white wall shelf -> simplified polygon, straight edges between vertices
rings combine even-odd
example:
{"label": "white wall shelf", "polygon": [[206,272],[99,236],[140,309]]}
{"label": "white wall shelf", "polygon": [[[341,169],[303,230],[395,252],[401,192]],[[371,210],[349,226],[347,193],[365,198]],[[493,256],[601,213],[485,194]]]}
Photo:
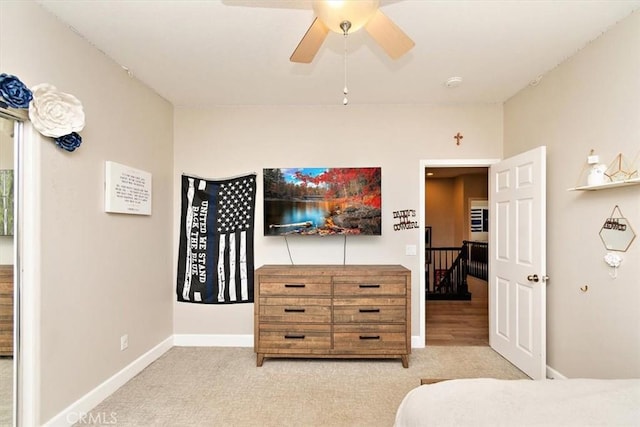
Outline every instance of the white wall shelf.
{"label": "white wall shelf", "polygon": [[598,185],[586,186],[580,186],[568,189],[568,191],[589,191],[600,190],[618,187],[625,186],[629,186],[636,185],[640,184],[640,178],[634,178],[629,180],[621,181],[609,182],[602,184]]}

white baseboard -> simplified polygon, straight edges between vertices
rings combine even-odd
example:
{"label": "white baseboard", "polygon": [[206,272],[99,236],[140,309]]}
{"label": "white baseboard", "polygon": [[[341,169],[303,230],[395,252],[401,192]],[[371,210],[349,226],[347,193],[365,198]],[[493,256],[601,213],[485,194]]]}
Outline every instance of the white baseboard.
{"label": "white baseboard", "polygon": [[173,337],[169,337],[95,388],[80,399],[52,418],[43,425],[48,427],[71,426],[76,423],[95,424],[93,425],[114,424],[117,422],[117,414],[91,413],[92,409],[161,356],[173,346]]}
{"label": "white baseboard", "polygon": [[414,348],[425,348],[425,340],[419,336],[412,336],[411,339],[411,347]]}
{"label": "white baseboard", "polygon": [[555,370],[547,365],[546,370],[546,377],[550,379],[559,379],[557,380],[566,379],[568,378],[559,372]]}
{"label": "white baseboard", "polygon": [[254,335],[221,335],[199,334],[177,334],[173,336],[173,343],[175,346],[188,347],[254,347]]}

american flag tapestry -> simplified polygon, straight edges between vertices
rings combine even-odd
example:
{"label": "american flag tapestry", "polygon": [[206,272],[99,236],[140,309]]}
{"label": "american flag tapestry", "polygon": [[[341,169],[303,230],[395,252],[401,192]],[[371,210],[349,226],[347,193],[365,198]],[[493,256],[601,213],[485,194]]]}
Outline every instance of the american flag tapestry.
{"label": "american flag tapestry", "polygon": [[177,275],[177,301],[210,304],[253,303],[254,258],[253,252],[255,196],[256,192],[256,174],[221,180],[210,180],[182,175],[182,194],[181,223]]}

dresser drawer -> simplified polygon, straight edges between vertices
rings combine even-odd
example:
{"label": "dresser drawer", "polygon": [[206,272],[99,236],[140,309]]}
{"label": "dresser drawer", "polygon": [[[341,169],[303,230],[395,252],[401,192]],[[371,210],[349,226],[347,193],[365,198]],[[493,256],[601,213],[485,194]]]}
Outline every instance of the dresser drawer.
{"label": "dresser drawer", "polygon": [[344,306],[334,306],[334,323],[365,323],[369,322],[374,323],[404,323],[406,320],[406,309],[404,305],[363,305],[355,306],[348,305]]}
{"label": "dresser drawer", "polygon": [[10,282],[6,282],[0,281],[0,295],[2,295],[13,296],[14,290],[13,282],[9,281]]}
{"label": "dresser drawer", "polygon": [[286,349],[290,350],[303,349],[309,350],[320,349],[327,350],[331,348],[331,325],[307,325],[304,327],[294,324],[290,325],[278,324],[261,324],[259,334],[259,351],[280,350]]}
{"label": "dresser drawer", "polygon": [[334,349],[345,351],[355,350],[370,351],[406,350],[407,346],[407,339],[405,325],[335,325],[334,330]]}
{"label": "dresser drawer", "polygon": [[259,287],[260,296],[276,296],[274,295],[286,296],[290,295],[301,296],[311,295],[318,296],[331,296],[331,277],[320,277],[270,276],[260,276]]}
{"label": "dresser drawer", "polygon": [[323,323],[331,323],[331,300],[327,298],[289,298],[273,297],[271,298],[260,298],[260,305],[259,309],[260,321],[264,323],[279,322]]}
{"label": "dresser drawer", "polygon": [[402,278],[350,277],[340,279],[334,283],[334,296],[351,295],[395,295],[404,296],[406,293],[406,285]]}

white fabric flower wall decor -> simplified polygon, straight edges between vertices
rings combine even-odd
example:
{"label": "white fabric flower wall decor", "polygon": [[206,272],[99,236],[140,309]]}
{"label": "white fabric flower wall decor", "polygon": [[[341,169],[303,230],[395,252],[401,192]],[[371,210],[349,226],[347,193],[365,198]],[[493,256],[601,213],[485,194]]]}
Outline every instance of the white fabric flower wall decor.
{"label": "white fabric flower wall decor", "polygon": [[57,90],[55,86],[47,83],[43,83],[35,86],[31,89],[33,93],[33,99],[29,105],[29,117],[35,129],[43,135],[48,137],[57,138],[76,132],[80,132],[84,127],[85,123],[85,116],[81,102],[75,96]]}

